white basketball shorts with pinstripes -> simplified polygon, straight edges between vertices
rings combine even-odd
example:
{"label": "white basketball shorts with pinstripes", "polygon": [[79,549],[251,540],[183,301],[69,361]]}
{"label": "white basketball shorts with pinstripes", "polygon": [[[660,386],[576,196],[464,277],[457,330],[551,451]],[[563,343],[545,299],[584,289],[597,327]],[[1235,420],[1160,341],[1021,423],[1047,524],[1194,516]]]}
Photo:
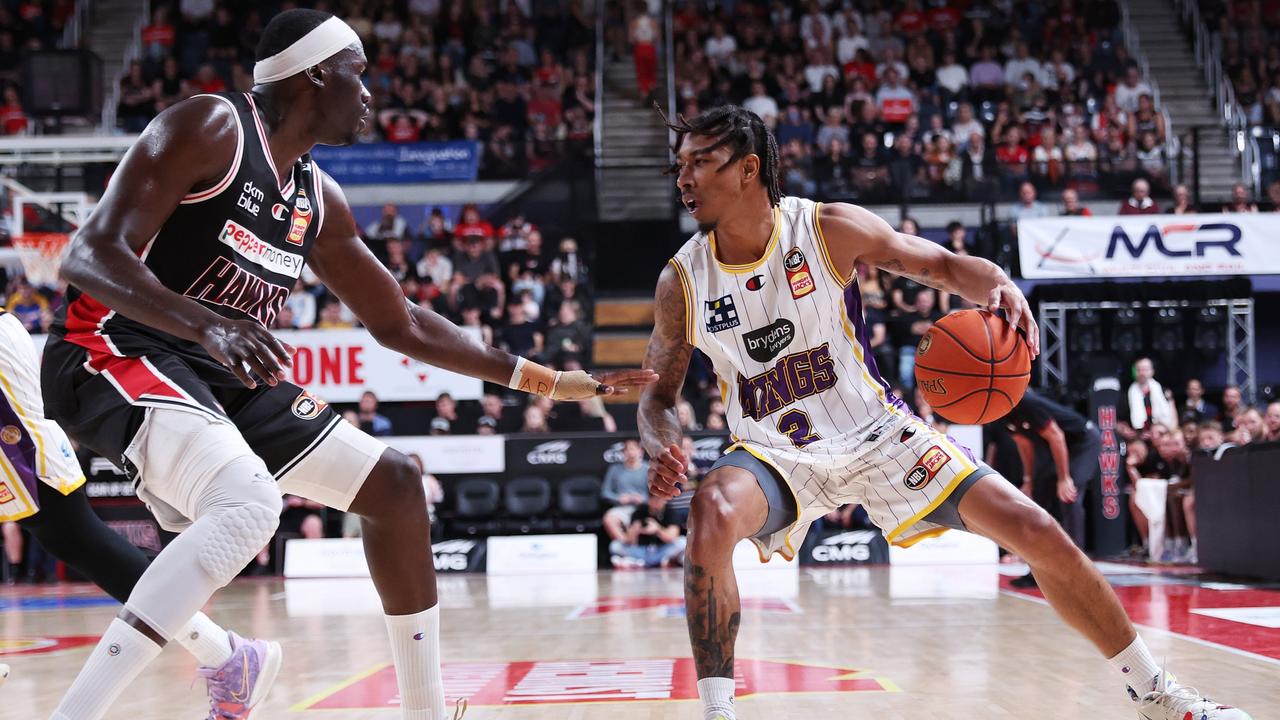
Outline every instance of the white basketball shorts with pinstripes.
{"label": "white basketball shorts with pinstripes", "polygon": [[885,531],[888,542],[905,547],[948,529],[924,519],[950,497],[953,491],[980,466],[970,451],[921,420],[905,414],[888,414],[864,441],[847,453],[815,453],[800,449],[768,447],[748,442],[738,442],[726,452],[741,448],[776,469],[794,494],[799,516],[791,528],[754,540],[764,561],[776,551],[790,560],[803,542],[810,523],[844,504],[862,504],[875,524]]}
{"label": "white basketball shorts with pinstripes", "polygon": [[0,521],[16,521],[38,512],[38,483],[42,482],[67,495],[85,483],[85,478],[69,440],[60,426],[45,417],[39,382],[39,361],[30,335],[14,316],[0,311]]}

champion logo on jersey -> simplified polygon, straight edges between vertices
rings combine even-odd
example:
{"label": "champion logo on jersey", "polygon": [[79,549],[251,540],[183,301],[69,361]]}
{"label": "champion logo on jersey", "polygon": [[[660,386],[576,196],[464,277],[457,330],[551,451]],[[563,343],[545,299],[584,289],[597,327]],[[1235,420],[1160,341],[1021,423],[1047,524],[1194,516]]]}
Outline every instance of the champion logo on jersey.
{"label": "champion logo on jersey", "polygon": [[288,209],[283,203],[275,203],[272,207],[271,214],[274,219],[278,221],[283,221],[287,219],[288,215]]}
{"label": "champion logo on jersey", "polygon": [[784,267],[790,287],[793,299],[799,299],[813,292],[816,287],[806,259],[803,253],[798,247],[788,252],[784,259]]}
{"label": "champion logo on jersey", "polygon": [[726,295],[715,300],[705,301],[706,311],[706,325],[708,332],[714,333],[740,326],[740,321],[732,295]]}
{"label": "champion logo on jersey", "polygon": [[758,291],[762,289],[765,283],[765,278],[761,275],[755,275],[748,280],[745,284],[746,288],[750,291]]}

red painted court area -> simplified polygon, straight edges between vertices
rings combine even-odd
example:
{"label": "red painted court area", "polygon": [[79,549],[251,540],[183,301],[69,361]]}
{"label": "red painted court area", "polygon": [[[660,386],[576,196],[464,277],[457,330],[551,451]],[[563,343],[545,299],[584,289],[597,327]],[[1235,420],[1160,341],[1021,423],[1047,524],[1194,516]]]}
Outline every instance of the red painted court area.
{"label": "red painted court area", "polygon": [[[696,676],[692,658],[648,658],[616,660],[582,660],[494,663],[446,663],[442,674],[452,702],[467,696],[472,706],[516,705],[562,703],[686,700],[697,699]],[[866,676],[854,669],[741,658],[736,664],[737,695],[741,698],[763,693],[856,692],[897,691],[889,680]],[[345,686],[293,708],[299,710],[378,708],[398,705],[398,691],[393,667],[386,665],[358,677]]]}
{"label": "red painted court area", "polygon": [[[1168,631],[1280,661],[1280,591],[1226,583],[1204,582],[1175,575],[1145,575],[1117,577],[1107,576],[1128,613],[1136,624]],[[1010,587],[1008,578],[1002,578],[1001,585],[1004,590],[1043,601],[1043,595],[1037,589],[1021,589]]]}

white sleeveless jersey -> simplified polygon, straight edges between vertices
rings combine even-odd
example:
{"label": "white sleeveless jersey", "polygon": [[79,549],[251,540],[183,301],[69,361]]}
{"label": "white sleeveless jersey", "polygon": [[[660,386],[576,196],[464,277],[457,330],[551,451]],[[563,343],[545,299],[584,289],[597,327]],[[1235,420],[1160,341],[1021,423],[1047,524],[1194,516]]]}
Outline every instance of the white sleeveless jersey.
{"label": "white sleeveless jersey", "polygon": [[726,407],[728,425],[736,439],[781,451],[844,455],[857,452],[865,441],[874,441],[887,425],[908,415],[901,401],[892,395],[875,366],[856,282],[845,283],[828,256],[817,216],[821,203],[785,196],[775,211],[774,232],[760,261],[748,265],[728,266],[716,260],[714,233],[694,235],[671,260],[685,286],[687,315],[686,339],[712,360]]}

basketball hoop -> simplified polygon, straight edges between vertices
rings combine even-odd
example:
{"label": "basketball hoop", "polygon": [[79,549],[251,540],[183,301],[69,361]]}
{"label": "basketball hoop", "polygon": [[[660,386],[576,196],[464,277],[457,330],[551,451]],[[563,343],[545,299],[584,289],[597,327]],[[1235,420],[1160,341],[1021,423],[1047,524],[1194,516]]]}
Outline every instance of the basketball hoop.
{"label": "basketball hoop", "polygon": [[63,255],[67,247],[70,237],[67,233],[27,233],[13,237],[13,245],[24,268],[27,279],[35,286],[53,288],[58,284],[58,273]]}

